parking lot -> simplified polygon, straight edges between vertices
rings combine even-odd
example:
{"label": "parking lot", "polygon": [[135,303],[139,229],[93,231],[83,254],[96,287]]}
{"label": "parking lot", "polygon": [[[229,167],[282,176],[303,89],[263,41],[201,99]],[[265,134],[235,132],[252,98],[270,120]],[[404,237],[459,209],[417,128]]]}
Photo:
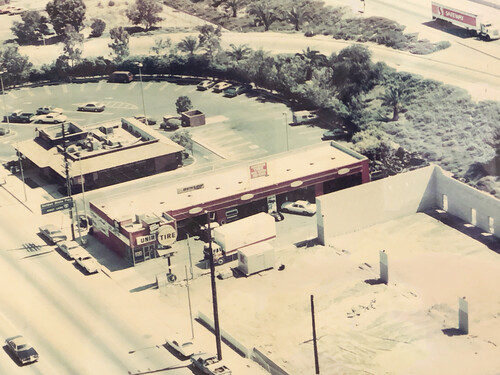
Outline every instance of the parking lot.
{"label": "parking lot", "polygon": [[[158,128],[163,116],[168,114],[176,115],[175,102],[179,96],[188,96],[193,104],[193,108],[205,113],[207,124],[203,126],[189,129],[195,141],[225,159],[232,160],[247,160],[296,148],[321,141],[321,135],[324,130],[304,125],[294,127],[285,125],[292,120],[292,111],[284,104],[253,92],[232,98],[228,98],[210,91],[197,91],[195,85],[180,85],[169,82],[142,82],[147,117],[156,119]],[[7,114],[19,108],[26,112],[36,112],[36,108],[49,105],[62,108],[68,120],[83,126],[123,117],[128,117],[143,114],[142,100],[140,82],[134,81],[128,84],[109,83],[103,80],[98,82],[49,85],[39,87],[10,90],[5,97],[5,105]],[[34,137],[35,128],[39,126],[51,126],[40,124],[10,124],[13,135],[4,138],[0,142],[11,143]],[[106,111],[98,113],[82,112],[77,111],[77,107],[91,101],[101,102],[106,105]],[[13,148],[2,147],[0,160],[9,160],[15,156]]]}

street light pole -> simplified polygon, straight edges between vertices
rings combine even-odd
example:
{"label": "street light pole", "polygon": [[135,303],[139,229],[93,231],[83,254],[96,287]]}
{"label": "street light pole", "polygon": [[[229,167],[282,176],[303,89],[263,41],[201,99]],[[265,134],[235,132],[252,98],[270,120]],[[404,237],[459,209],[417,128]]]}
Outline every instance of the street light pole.
{"label": "street light pole", "polygon": [[289,151],[289,147],[288,132],[288,127],[287,114],[285,113],[282,114],[285,116],[285,125],[286,141],[286,150]]}
{"label": "street light pole", "polygon": [[136,63],[139,69],[140,85],[141,89],[141,93],[143,109],[143,110],[145,121],[146,126],[148,123],[147,119],[145,103],[143,89],[142,74],[142,70],[140,69],[144,66],[143,65],[142,63]]}
{"label": "street light pole", "polygon": [[10,128],[9,117],[6,110],[5,100],[5,96],[3,78],[3,74],[7,71],[3,70],[1,71],[0,72],[0,78],[2,93],[3,107],[7,124],[7,133],[10,133]]}

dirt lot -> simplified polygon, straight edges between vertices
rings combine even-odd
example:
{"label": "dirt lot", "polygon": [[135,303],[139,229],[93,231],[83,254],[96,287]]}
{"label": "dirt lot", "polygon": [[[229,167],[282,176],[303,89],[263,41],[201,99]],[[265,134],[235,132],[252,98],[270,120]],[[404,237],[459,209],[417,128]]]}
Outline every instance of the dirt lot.
{"label": "dirt lot", "polygon": [[[500,263],[498,255],[476,241],[424,214],[418,214],[375,226],[365,230],[336,238],[327,246],[303,247],[283,246],[276,263],[285,265],[284,271],[272,270],[246,278],[230,278],[218,282],[221,327],[249,347],[256,346],[291,374],[312,374],[314,370],[310,307],[310,295],[314,294],[320,369],[325,374],[497,374],[500,367],[499,344],[500,296],[496,287],[500,281]],[[192,283],[191,296],[197,309],[211,317],[210,291],[207,277],[201,277]],[[458,324],[458,298],[466,295],[469,305],[470,335],[455,335]],[[385,249],[389,258],[390,285],[373,283],[379,276],[378,258],[380,249]],[[166,302],[184,298],[184,288],[172,288],[161,298]],[[182,317],[182,308],[178,312]]]}

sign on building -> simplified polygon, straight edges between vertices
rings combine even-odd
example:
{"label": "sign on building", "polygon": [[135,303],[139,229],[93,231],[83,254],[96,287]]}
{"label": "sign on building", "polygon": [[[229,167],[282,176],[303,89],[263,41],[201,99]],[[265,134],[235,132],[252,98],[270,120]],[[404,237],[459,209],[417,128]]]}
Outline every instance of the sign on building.
{"label": "sign on building", "polygon": [[147,243],[152,242],[156,240],[156,236],[155,234],[152,234],[144,236],[139,236],[136,238],[136,242],[137,246],[143,245]]}
{"label": "sign on building", "polygon": [[177,232],[175,228],[169,225],[164,225],[159,228],[158,235],[158,242],[159,244],[164,246],[168,246],[172,244],[176,241],[177,236]]}
{"label": "sign on building", "polygon": [[268,175],[267,164],[266,162],[256,164],[252,165],[249,167],[250,171],[250,176],[252,179],[255,178],[266,176]]}
{"label": "sign on building", "polygon": [[177,194],[180,194],[189,192],[202,189],[204,188],[204,184],[202,183],[200,184],[198,184],[185,187],[179,188],[177,190]]}
{"label": "sign on building", "polygon": [[51,213],[56,211],[60,211],[65,209],[69,209],[73,207],[73,201],[72,197],[68,197],[64,198],[41,204],[41,211],[42,215],[45,214]]}

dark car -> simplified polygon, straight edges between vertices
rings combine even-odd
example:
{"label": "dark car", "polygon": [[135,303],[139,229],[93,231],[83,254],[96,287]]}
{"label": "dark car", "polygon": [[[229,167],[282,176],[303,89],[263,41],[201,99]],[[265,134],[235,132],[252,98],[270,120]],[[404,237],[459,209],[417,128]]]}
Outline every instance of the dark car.
{"label": "dark car", "polygon": [[36,350],[30,345],[26,341],[23,336],[19,335],[6,339],[7,348],[9,349],[12,354],[14,354],[17,359],[21,364],[25,364],[32,363],[38,361],[39,356]]}
{"label": "dark car", "polygon": [[3,122],[7,122],[7,118],[10,123],[29,123],[33,121],[34,113],[24,112],[21,110],[17,110],[6,116],[4,116],[3,121]]}
{"label": "dark car", "polygon": [[336,129],[329,130],[322,134],[322,140],[341,140],[346,139],[350,136],[349,135],[348,131],[338,128],[334,128]]}
{"label": "dark car", "polygon": [[224,96],[227,97],[235,97],[247,91],[248,90],[248,86],[244,85],[234,85],[224,90]]}
{"label": "dark car", "polygon": [[[156,119],[155,119],[148,117],[147,120],[147,125],[156,125],[157,123]],[[134,118],[140,121],[145,124],[146,122],[146,120],[144,116],[142,115],[137,115],[139,116],[134,116]]]}

